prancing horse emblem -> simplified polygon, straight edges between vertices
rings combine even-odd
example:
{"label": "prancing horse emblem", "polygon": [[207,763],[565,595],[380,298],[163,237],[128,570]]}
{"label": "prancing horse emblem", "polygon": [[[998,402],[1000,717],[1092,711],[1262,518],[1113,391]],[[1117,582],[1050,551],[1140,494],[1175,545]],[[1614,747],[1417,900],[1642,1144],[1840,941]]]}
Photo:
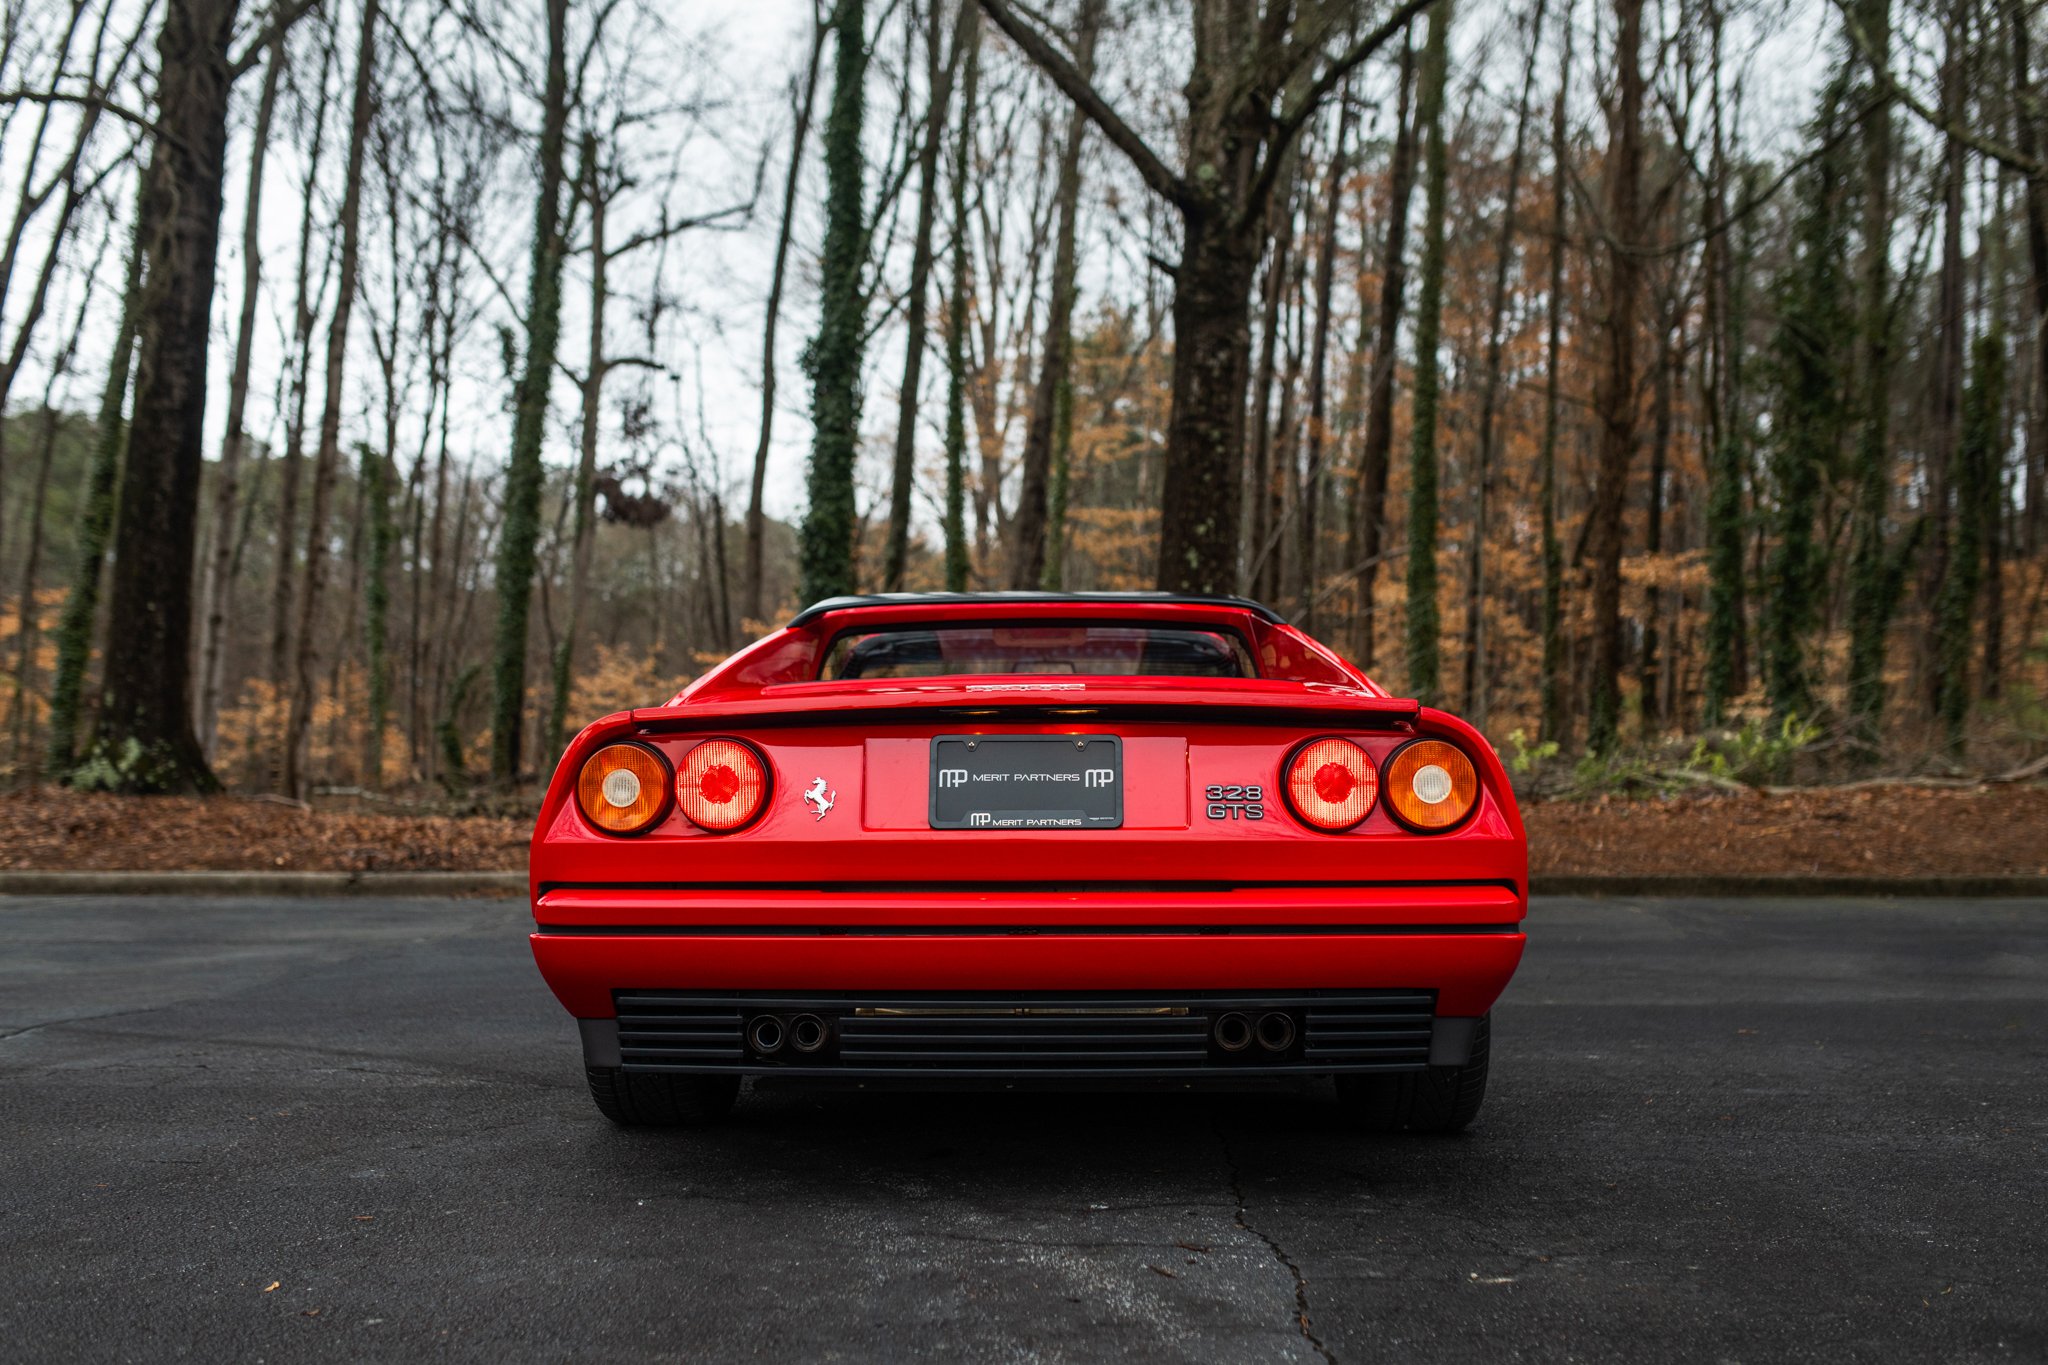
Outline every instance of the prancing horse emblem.
{"label": "prancing horse emblem", "polygon": [[836,791],[827,791],[825,778],[816,778],[810,788],[801,795],[805,804],[815,809],[816,819],[822,821],[836,803]]}

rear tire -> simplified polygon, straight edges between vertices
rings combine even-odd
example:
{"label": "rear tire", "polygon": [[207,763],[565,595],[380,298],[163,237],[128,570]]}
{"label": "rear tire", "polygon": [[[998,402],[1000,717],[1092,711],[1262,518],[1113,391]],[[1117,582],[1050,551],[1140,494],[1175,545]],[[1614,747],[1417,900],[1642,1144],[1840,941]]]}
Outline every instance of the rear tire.
{"label": "rear tire", "polygon": [[726,1116],[735,1102],[741,1081],[737,1075],[706,1076],[626,1073],[622,1068],[585,1066],[589,1087],[596,1106],[606,1118],[621,1126],[690,1127],[708,1125]]}
{"label": "rear tire", "polygon": [[1372,1131],[1399,1131],[1423,1133],[1455,1133],[1467,1127],[1477,1115],[1483,1101],[1488,1073],[1490,1042],[1490,1016],[1481,1019],[1473,1039],[1470,1061],[1459,1066],[1433,1066],[1421,1071],[1389,1074],[1339,1075],[1336,1079],[1339,1100],[1358,1125]]}

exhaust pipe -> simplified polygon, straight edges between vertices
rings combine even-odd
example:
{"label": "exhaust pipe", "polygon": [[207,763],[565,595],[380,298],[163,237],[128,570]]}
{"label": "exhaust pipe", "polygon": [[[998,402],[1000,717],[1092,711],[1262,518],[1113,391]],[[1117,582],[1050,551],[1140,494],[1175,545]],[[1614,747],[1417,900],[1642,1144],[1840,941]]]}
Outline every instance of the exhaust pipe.
{"label": "exhaust pipe", "polygon": [[803,1014],[795,1017],[791,1022],[789,1030],[789,1042],[796,1052],[809,1054],[819,1052],[826,1044],[829,1034],[825,1022],[816,1015]]}
{"label": "exhaust pipe", "polygon": [[755,1017],[749,1026],[747,1036],[749,1044],[755,1052],[766,1055],[779,1051],[785,1043],[786,1035],[782,1021],[774,1015],[761,1015]]}
{"label": "exhaust pipe", "polygon": [[1282,1052],[1292,1046],[1296,1037],[1296,1026],[1291,1015],[1274,1010],[1261,1016],[1256,1027],[1257,1040],[1262,1048],[1272,1052]]}
{"label": "exhaust pipe", "polygon": [[1213,1039],[1220,1049],[1229,1053],[1242,1052],[1252,1043],[1253,1029],[1250,1021],[1245,1014],[1233,1012],[1223,1015],[1216,1020],[1213,1027]]}

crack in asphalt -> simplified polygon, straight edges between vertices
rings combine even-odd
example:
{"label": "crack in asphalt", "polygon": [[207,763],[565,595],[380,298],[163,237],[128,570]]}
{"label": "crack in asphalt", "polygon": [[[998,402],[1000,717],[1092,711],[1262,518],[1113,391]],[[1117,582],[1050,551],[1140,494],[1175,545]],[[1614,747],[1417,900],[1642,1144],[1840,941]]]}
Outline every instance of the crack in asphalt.
{"label": "crack in asphalt", "polygon": [[144,1007],[73,1016],[43,1021],[13,1029],[0,1031],[0,1042],[11,1041],[40,1031],[96,1022],[101,1020],[126,1017],[157,1012],[168,1007],[162,1004]]}
{"label": "crack in asphalt", "polygon": [[1297,1328],[1304,1341],[1329,1365],[1338,1365],[1338,1358],[1315,1333],[1308,1302],[1307,1281],[1298,1264],[1275,1238],[1250,1223],[1239,1167],[1227,1136],[1219,1129],[1217,1134],[1227,1170],[1229,1187],[1235,1202],[1234,1220],[1237,1227],[1262,1242],[1288,1271],[1293,1281]]}

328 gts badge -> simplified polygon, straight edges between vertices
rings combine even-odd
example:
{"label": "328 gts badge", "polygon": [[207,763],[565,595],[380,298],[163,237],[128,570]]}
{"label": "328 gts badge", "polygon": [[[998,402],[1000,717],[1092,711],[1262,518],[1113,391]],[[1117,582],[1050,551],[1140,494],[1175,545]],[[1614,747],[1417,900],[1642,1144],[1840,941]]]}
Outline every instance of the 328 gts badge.
{"label": "328 gts badge", "polygon": [[1243,820],[1262,820],[1265,814],[1263,788],[1257,785],[1211,785],[1205,789],[1206,817],[1213,821]]}

